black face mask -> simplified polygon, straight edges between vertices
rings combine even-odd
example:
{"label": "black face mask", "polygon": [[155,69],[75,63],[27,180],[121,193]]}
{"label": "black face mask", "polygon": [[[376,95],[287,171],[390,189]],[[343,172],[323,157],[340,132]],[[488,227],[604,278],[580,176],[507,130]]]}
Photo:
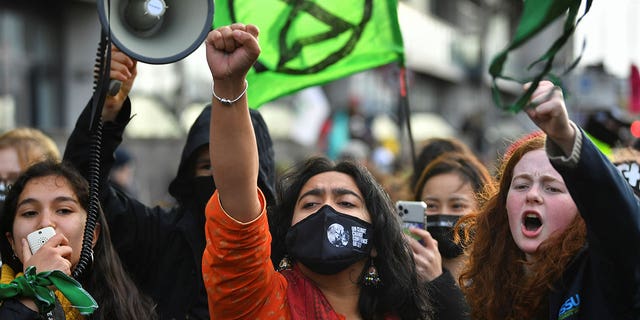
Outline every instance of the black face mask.
{"label": "black face mask", "polygon": [[206,205],[213,194],[215,190],[216,186],[212,176],[199,176],[193,178],[192,184],[193,196],[192,203],[193,207],[196,211],[204,216],[205,210]]}
{"label": "black face mask", "polygon": [[461,216],[455,215],[442,215],[431,215],[427,216],[427,230],[438,243],[438,248],[442,257],[449,259],[457,257],[463,253],[463,249],[461,245],[457,244],[453,241],[453,227],[457,222]]}
{"label": "black face mask", "polygon": [[286,248],[293,259],[303,264],[314,272],[325,275],[336,274],[369,255],[373,239],[373,228],[371,224],[355,217],[337,212],[330,205],[325,205],[313,214],[289,228],[285,240]]}

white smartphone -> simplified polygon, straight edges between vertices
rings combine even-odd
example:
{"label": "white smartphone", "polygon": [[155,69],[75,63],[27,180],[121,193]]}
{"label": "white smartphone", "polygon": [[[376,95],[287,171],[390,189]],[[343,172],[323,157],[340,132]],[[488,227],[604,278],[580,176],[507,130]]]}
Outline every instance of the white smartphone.
{"label": "white smartphone", "polygon": [[51,227],[46,227],[35,231],[27,235],[27,240],[29,244],[32,254],[34,254],[52,237],[56,234],[54,229]]}
{"label": "white smartphone", "polygon": [[401,200],[396,202],[396,207],[398,215],[401,217],[404,230],[411,226],[418,228],[425,229],[426,231],[426,203],[423,201],[409,201]]}

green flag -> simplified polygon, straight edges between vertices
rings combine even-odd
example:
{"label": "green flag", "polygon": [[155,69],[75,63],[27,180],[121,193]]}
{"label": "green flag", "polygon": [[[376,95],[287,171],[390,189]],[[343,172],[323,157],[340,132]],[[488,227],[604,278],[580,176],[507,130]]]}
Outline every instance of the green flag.
{"label": "green flag", "polygon": [[320,85],[354,73],[384,65],[395,61],[404,62],[403,47],[397,16],[397,0],[223,0],[216,2],[213,27],[217,27],[237,22],[257,25],[260,30],[259,41],[262,51],[258,60],[247,76],[250,87],[248,91],[249,107],[256,108],[267,102],[311,86]]}
{"label": "green flag", "polygon": [[[494,101],[498,107],[514,112],[518,112],[524,108],[538,86],[539,81],[546,77],[558,79],[551,73],[555,56],[564,45],[574,32],[577,25],[590,9],[592,0],[585,0],[585,7],[584,12],[578,19],[578,11],[582,0],[525,0],[522,16],[513,38],[509,46],[494,57],[488,70],[493,79],[492,93]],[[554,41],[544,54],[537,60],[530,64],[529,69],[538,64],[544,62],[542,69],[530,79],[517,79],[503,74],[503,66],[506,61],[509,52],[518,48],[543,30],[561,16],[566,16],[562,35]],[[500,96],[500,91],[497,84],[497,79],[503,79],[522,83],[533,82],[525,93],[518,98],[513,104],[504,105]],[[577,65],[579,57],[568,67],[565,73]]]}

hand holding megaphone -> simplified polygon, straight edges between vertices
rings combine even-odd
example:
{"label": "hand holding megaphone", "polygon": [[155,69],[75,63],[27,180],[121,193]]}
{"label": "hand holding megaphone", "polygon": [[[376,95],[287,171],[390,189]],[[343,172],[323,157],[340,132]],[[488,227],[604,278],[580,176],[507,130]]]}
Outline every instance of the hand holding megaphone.
{"label": "hand holding megaphone", "polygon": [[[206,37],[212,26],[214,6],[213,0],[109,0],[97,0],[97,6],[99,19],[104,31],[106,31],[114,45],[120,47],[118,51],[126,54],[131,59],[150,64],[165,64],[179,61],[187,56],[199,47]],[[112,64],[107,100],[125,92],[123,102],[131,88],[120,88],[123,83],[113,76],[114,69]]]}
{"label": "hand holding megaphone", "polygon": [[120,49],[133,59],[149,64],[165,64],[179,61],[197,49],[202,43],[212,28],[214,5],[214,0],[97,0],[97,6],[99,19],[104,30],[109,32],[109,37]]}
{"label": "hand holding megaphone", "polygon": [[107,121],[114,120],[131,90],[135,79],[137,75],[137,61],[128,56],[117,48],[115,45],[111,45],[111,51],[110,74],[110,88],[115,83],[119,85],[119,90],[109,93],[106,97],[105,103],[102,112],[102,117],[103,121]]}

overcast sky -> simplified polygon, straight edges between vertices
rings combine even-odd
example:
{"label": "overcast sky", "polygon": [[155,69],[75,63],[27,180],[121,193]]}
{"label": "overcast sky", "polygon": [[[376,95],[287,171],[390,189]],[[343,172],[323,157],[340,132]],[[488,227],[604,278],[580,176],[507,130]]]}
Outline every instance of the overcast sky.
{"label": "overcast sky", "polygon": [[[580,64],[594,64],[602,61],[609,72],[620,77],[628,77],[631,63],[640,63],[640,0],[601,0],[593,1],[591,9],[587,15],[578,26],[575,38],[576,48],[580,48],[582,41],[586,38],[586,48]],[[585,11],[582,7],[580,14]]]}

